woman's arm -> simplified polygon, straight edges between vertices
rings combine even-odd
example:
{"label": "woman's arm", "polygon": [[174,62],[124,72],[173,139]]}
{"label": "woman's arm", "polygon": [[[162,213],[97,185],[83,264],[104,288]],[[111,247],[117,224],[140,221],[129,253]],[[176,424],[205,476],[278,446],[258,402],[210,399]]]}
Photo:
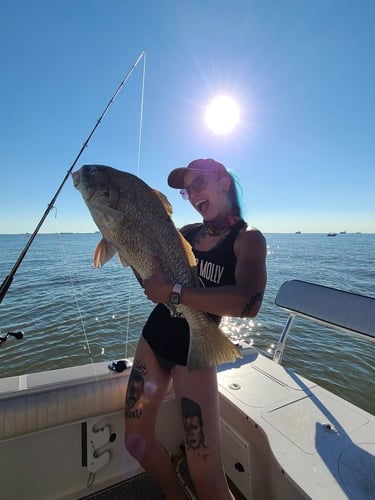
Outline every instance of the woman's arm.
{"label": "woman's arm", "polygon": [[[266,284],[266,240],[260,231],[253,229],[240,231],[234,245],[234,252],[237,259],[235,273],[236,285],[212,287],[207,288],[189,287],[183,286],[182,291],[182,305],[221,316],[227,315],[232,316],[255,317],[260,308]],[[156,268],[154,274],[143,282],[145,293],[149,299],[156,303],[168,302],[169,294],[174,284],[169,281],[161,270],[156,258]]]}

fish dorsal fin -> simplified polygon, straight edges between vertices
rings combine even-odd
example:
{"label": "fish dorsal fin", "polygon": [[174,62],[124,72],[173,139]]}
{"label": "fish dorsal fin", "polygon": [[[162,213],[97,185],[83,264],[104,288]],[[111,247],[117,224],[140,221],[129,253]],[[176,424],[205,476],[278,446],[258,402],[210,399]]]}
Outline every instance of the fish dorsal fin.
{"label": "fish dorsal fin", "polygon": [[95,250],[94,255],[94,268],[97,269],[102,266],[106,263],[116,254],[117,250],[109,241],[104,238],[103,237],[98,244]]}
{"label": "fish dorsal fin", "polygon": [[166,196],[161,192],[155,189],[153,189],[154,192],[159,198],[166,210],[169,216],[172,216],[173,210],[171,203],[169,201]]}

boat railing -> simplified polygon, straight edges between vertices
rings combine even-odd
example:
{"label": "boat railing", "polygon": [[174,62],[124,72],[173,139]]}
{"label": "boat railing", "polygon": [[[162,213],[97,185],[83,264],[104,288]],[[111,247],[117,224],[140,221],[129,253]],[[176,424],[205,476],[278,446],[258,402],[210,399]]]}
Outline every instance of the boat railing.
{"label": "boat railing", "polygon": [[375,342],[375,298],[325,286],[298,280],[289,280],[282,284],[275,299],[275,305],[290,313],[279,339],[273,358],[276,363],[281,363],[288,335],[295,319],[298,316],[312,320],[325,326],[349,332]]}

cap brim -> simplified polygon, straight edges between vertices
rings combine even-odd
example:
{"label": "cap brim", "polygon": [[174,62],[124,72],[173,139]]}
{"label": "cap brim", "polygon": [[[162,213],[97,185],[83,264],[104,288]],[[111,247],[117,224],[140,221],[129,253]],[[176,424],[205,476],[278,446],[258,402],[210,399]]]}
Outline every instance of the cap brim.
{"label": "cap brim", "polygon": [[168,177],[167,181],[169,186],[173,188],[180,189],[184,188],[184,179],[187,172],[198,172],[204,175],[209,174],[216,174],[223,175],[228,173],[225,167],[220,163],[212,159],[197,159],[199,160],[194,160],[186,167],[182,167],[172,170]]}
{"label": "cap brim", "polygon": [[187,171],[187,167],[179,167],[181,168],[177,168],[170,172],[170,173],[167,180],[169,186],[173,188],[180,189],[184,188],[184,178]]}

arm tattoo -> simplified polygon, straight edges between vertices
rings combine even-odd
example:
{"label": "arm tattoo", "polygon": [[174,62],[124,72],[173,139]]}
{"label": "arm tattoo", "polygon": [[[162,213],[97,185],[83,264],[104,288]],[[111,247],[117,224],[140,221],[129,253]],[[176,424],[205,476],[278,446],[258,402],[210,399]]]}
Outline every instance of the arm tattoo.
{"label": "arm tattoo", "polygon": [[241,313],[241,316],[246,316],[252,311],[256,304],[262,300],[263,296],[263,294],[259,292],[258,292],[249,299],[245,305]]}

